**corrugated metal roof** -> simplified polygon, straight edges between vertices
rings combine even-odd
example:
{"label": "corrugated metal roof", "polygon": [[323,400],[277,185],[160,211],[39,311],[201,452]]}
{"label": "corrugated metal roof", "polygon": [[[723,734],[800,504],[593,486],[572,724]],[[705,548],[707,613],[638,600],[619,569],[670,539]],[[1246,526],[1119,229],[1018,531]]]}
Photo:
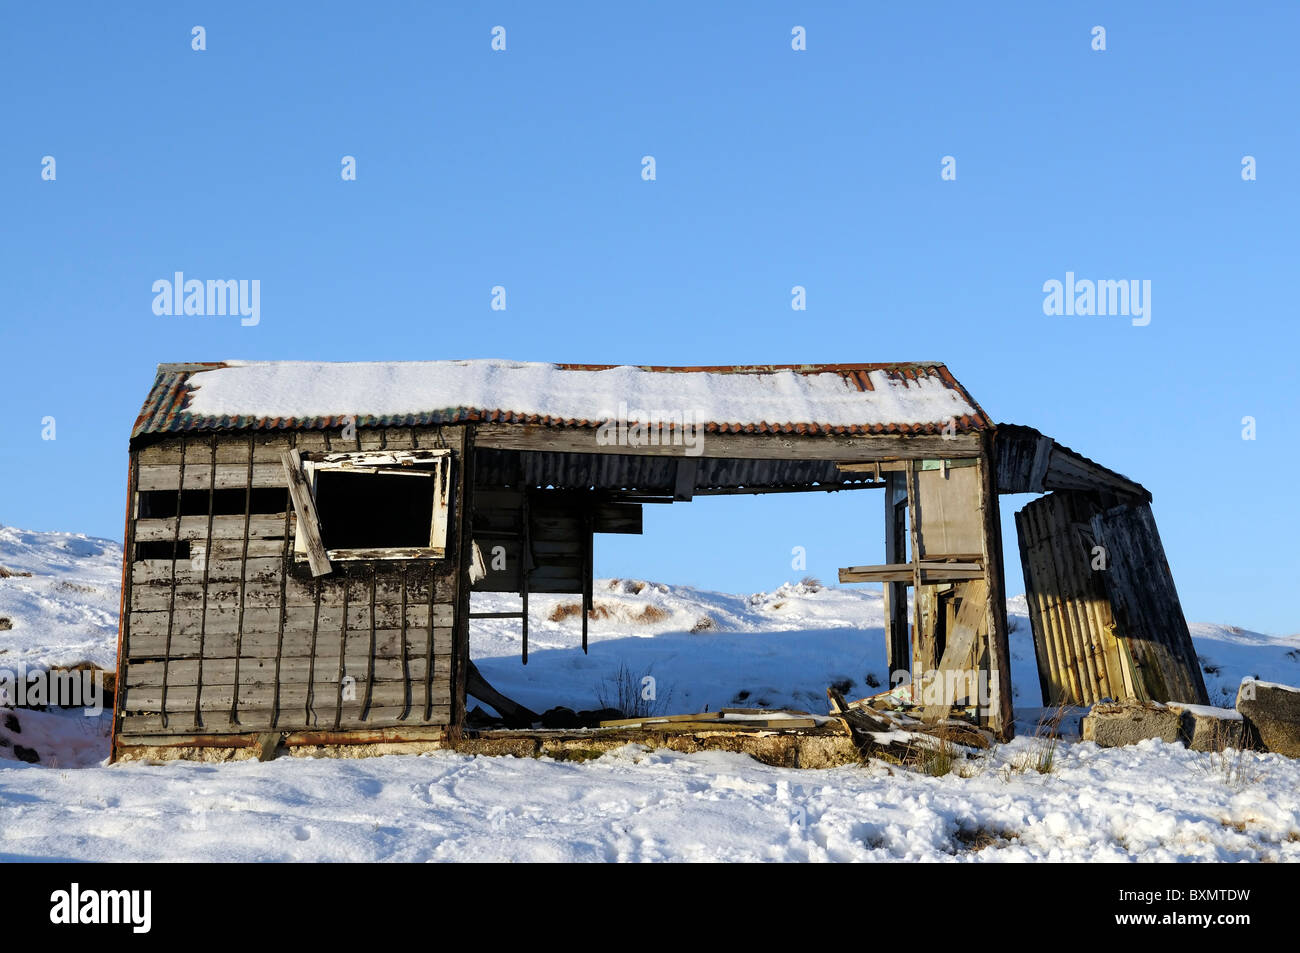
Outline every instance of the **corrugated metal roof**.
{"label": "corrugated metal roof", "polygon": [[[766,407],[777,407],[770,420],[709,419],[703,422],[704,433],[891,434],[941,433],[952,419],[957,433],[979,432],[993,427],[990,419],[941,362],[683,367],[555,364],[551,365],[448,361],[377,364],[270,362],[247,364],[240,362],[161,364],[131,437],[178,432],[257,430],[318,430],[342,428],[350,417],[357,427],[391,427],[481,422],[593,428],[609,419],[609,409],[601,401],[610,395],[583,391],[538,395],[536,400],[514,398],[518,406],[478,406],[469,392],[459,404],[405,408],[407,412],[366,412],[368,401],[387,409],[404,404],[404,393],[395,382],[392,391],[375,396],[374,380],[410,380],[413,372],[426,379],[444,373],[452,381],[487,364],[497,382],[514,372],[647,372],[657,375],[681,374],[704,375],[704,387],[692,379],[690,388],[696,395],[715,391],[735,405],[734,375],[752,376]],[[310,373],[313,387],[328,394],[333,413],[282,413],[280,407],[303,407],[300,391],[249,388],[246,399],[232,374],[220,379],[223,387],[204,395],[223,412],[207,413],[195,403],[197,392],[228,368],[241,373],[285,378]],[[817,392],[835,391],[820,378],[837,378],[844,391],[836,401],[835,414],[806,413],[821,406],[800,393],[789,396],[789,415],[780,415],[784,385],[792,374],[817,379]],[[911,406],[908,402],[954,409],[947,416],[932,420],[881,419],[882,409]],[[355,381],[357,368],[365,369],[367,385],[350,398],[346,381]],[[583,408],[577,416],[535,411],[551,404]],[[549,378],[562,386],[567,375],[559,373]],[[330,386],[333,373],[343,380],[338,388]]]}

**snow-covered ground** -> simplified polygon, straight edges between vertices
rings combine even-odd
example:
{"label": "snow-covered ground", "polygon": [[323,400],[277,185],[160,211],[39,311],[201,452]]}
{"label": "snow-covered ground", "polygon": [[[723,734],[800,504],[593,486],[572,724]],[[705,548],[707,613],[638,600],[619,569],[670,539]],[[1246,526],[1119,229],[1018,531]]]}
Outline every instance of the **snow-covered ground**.
{"label": "snow-covered ground", "polygon": [[[351,760],[281,758],[268,763],[103,766],[108,720],[67,712],[18,712],[18,729],[0,712],[0,859],[296,860],[1300,860],[1300,762],[1273,755],[1215,756],[1157,742],[1106,751],[1088,743],[1062,741],[1047,774],[1033,770],[1044,748],[1032,735],[1040,699],[1024,599],[1011,599],[1013,681],[1022,738],[963,762],[942,778],[883,765],[805,771],[771,768],[739,755],[654,752],[631,746],[586,763],[438,754]],[[852,698],[886,683],[879,591],[790,584],[770,593],[742,596],[628,580],[597,580],[589,655],[582,654],[574,596],[532,598],[529,665],[520,665],[517,621],[476,620],[471,652],[487,679],[531,708],[592,708],[612,692],[620,670],[653,677],[662,706],[676,712],[735,705],[825,710],[825,686],[840,681]],[[113,662],[121,551],[111,540],[0,528],[0,566],[14,574],[0,579],[0,665]],[[1243,675],[1291,684],[1300,683],[1300,640],[1199,623],[1191,627],[1213,701],[1229,704]],[[475,596],[475,608],[509,607],[510,596]],[[10,760],[19,746],[43,753],[39,765]]]}

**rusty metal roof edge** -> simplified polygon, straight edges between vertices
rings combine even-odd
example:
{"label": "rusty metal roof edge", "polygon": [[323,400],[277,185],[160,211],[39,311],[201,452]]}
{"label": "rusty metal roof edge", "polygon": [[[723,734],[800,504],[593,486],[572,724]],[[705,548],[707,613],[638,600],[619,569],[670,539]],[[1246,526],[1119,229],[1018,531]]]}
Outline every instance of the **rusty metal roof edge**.
{"label": "rusty metal roof edge", "polygon": [[759,374],[787,370],[806,375],[822,373],[840,373],[877,370],[944,370],[944,362],[932,361],[908,361],[904,362],[756,364],[746,365],[660,365],[556,363],[555,367],[566,370],[586,370],[597,371],[629,367],[649,372],[668,373],[739,373]]}
{"label": "rusty metal roof edge", "polygon": [[[242,416],[232,417],[197,417],[184,412],[165,413],[141,414],[132,433],[132,439],[190,432],[258,430],[324,430],[344,426],[344,416],[335,415],[306,418]],[[539,426],[558,429],[597,430],[604,421],[544,417],[499,411],[484,411],[474,408],[449,408],[431,413],[382,416],[352,415],[352,423],[359,427],[398,427],[497,423],[516,426]],[[705,433],[813,436],[877,436],[910,437],[943,433],[946,422],[834,425],[812,422],[745,424],[730,422],[707,422],[703,428]],[[979,433],[992,429],[983,419],[963,414],[958,432]]]}
{"label": "rusty metal roof edge", "polygon": [[973,397],[964,385],[960,383],[945,364],[934,364],[939,374],[949,386],[959,392],[977,412],[983,423],[983,429],[994,430],[996,426],[993,420],[982,407]]}

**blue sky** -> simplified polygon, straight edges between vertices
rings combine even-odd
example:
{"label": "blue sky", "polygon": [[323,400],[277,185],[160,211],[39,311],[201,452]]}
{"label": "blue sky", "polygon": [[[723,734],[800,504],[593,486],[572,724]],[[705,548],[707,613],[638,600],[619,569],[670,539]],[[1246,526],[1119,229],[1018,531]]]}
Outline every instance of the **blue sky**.
{"label": "blue sky", "polygon": [[[121,538],[129,430],[160,361],[247,359],[421,359],[483,357],[610,363],[695,364],[944,360],[994,419],[1029,424],[1148,486],[1188,619],[1296,632],[1295,468],[1296,242],[1300,72],[1292,46],[1300,21],[1295,4],[1115,3],[869,5],[865,4],[322,4],[5,4],[1,7],[0,270],[0,522]],[[836,567],[881,559],[879,496],[869,493],[727,500],[653,509],[643,538],[600,538],[597,571],[750,592],[805,574],[790,568],[792,546],[808,549],[808,573],[833,581]],[[260,279],[262,321],[153,315],[151,283],[178,270],[195,277]],[[1151,324],[1137,328],[1124,316],[1045,316],[1043,282],[1078,277],[1151,280]],[[1007,499],[1008,594],[1023,590]],[[507,287],[508,311],[489,310],[491,286]],[[807,311],[791,311],[792,286],[807,287]],[[357,181],[341,180],[342,156],[356,156]],[[507,51],[490,50],[493,26],[506,27]],[[657,180],[641,180],[641,156],[655,156]],[[807,28],[807,50],[791,50],[792,26]],[[1257,158],[1258,180],[1242,181],[1244,155]],[[205,26],[207,50],[191,50],[193,25]],[[941,158],[956,158],[956,180],[940,179]],[[1093,26],[1106,27],[1106,51],[1091,49]],[[1257,418],[1257,440],[1241,439],[1246,415]],[[43,417],[56,418],[56,440],[42,440]],[[45,155],[56,158],[56,180],[41,179]]]}

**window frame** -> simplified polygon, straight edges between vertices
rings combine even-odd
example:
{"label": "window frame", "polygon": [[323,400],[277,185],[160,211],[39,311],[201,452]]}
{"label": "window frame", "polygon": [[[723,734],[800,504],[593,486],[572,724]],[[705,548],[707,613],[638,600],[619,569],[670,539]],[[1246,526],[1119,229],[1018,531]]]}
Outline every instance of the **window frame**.
{"label": "window frame", "polygon": [[[453,452],[449,449],[408,451],[350,451],[301,454],[303,477],[314,504],[317,496],[317,479],[320,472],[339,471],[381,474],[399,474],[412,479],[430,479],[433,498],[428,547],[397,547],[329,549],[324,552],[330,562],[372,560],[447,559],[447,539],[453,489],[451,468]],[[307,537],[300,529],[300,520],[294,534],[294,557],[296,562],[309,561]],[[317,538],[323,538],[321,518],[318,509],[315,515]],[[414,469],[417,464],[424,466],[433,465],[432,469]]]}

